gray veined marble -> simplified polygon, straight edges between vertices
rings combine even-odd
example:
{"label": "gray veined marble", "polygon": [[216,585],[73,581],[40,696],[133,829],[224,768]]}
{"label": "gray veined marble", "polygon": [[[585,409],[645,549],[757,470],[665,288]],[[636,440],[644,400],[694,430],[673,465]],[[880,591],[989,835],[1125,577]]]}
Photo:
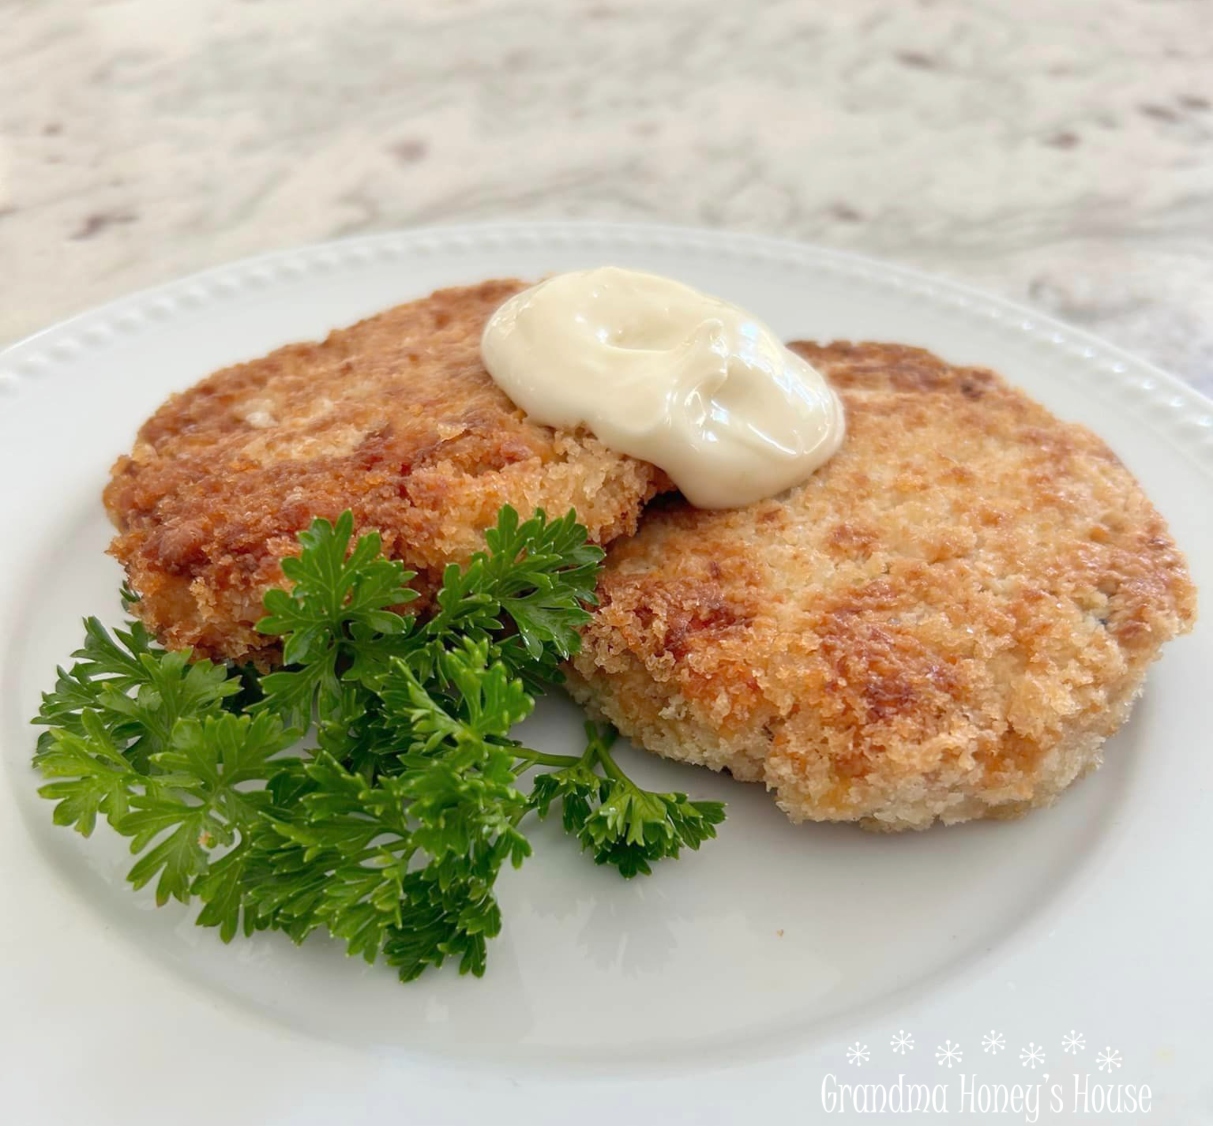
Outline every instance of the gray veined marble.
{"label": "gray veined marble", "polygon": [[411,0],[190,0],[0,0],[0,340],[10,340],[92,304],[183,273],[269,248],[415,224],[499,218],[577,218],[659,221],[757,231],[848,248],[941,272],[1039,307],[1115,341],[1213,393],[1213,11],[1205,0],[798,0],[750,4],[680,0]]}

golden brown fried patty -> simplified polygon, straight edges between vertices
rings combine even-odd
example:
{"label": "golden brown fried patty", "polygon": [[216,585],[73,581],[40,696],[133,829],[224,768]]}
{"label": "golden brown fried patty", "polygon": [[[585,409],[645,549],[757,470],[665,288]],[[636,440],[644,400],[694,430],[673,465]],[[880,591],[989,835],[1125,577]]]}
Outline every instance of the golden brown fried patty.
{"label": "golden brown fried patty", "polygon": [[141,598],[137,612],[165,644],[217,657],[271,659],[255,629],[264,590],[283,581],[277,559],[298,549],[295,534],[317,516],[333,519],[349,507],[359,528],[379,529],[386,552],[419,572],[419,589],[433,589],[445,564],[463,559],[482,545],[482,532],[507,502],[527,516],[537,508],[562,516],[571,506],[599,544],[634,530],[643,503],[668,482],[654,467],[612,452],[590,436],[532,424],[491,381],[479,359],[480,335],[490,314],[524,283],[499,281],[439,292],[426,299],[396,307],[315,343],[290,345],[257,360],[222,370],[168,401],[142,428],[131,456],[118,459],[103,500],[119,532],[111,547]]}
{"label": "golden brown fried patty", "polygon": [[849,435],[839,454],[805,484],[778,498],[733,511],[696,511],[680,501],[655,502],[636,537],[613,546],[599,590],[602,602],[575,663],[570,689],[648,749],[766,783],[792,820],[860,820],[869,828],[898,829],[1017,813],[1049,801],[1100,758],[1101,741],[1121,724],[1159,647],[1195,621],[1195,590],[1164,522],[1115,455],[1093,433],[1060,421],[987,370],[951,367],[921,349],[876,344],[792,345],[824,372],[846,402]]}

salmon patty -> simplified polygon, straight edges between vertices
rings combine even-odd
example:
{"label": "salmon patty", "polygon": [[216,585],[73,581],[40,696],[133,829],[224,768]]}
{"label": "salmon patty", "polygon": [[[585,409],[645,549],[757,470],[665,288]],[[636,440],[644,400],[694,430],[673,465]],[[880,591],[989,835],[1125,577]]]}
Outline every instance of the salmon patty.
{"label": "salmon patty", "polygon": [[254,629],[267,588],[285,583],[278,559],[299,550],[295,535],[316,517],[334,519],[347,508],[354,512],[356,530],[378,529],[386,553],[419,573],[414,583],[425,596],[439,584],[443,567],[478,550],[501,505],[510,504],[526,517],[538,508],[559,516],[572,508],[599,545],[634,531],[643,503],[669,483],[653,466],[616,454],[586,434],[533,424],[492,382],[479,359],[480,336],[490,314],[525,283],[494,280],[474,287],[444,290],[332,333],[324,342],[289,345],[257,360],[222,370],[168,401],[140,430],[132,453],[117,460],[103,499],[118,533],[109,551],[125,566],[130,587],[141,597],[134,609],[163,644],[214,658],[272,664],[276,653]]}
{"label": "salmon patty", "polygon": [[1100,760],[1102,743],[1124,720],[1160,647],[1195,622],[1195,590],[1163,520],[1123,465],[1101,440],[1082,427],[1062,422],[988,370],[950,366],[925,351],[891,344],[791,345],[824,373],[845,401],[849,434],[839,453],[803,485],[775,499],[730,511],[697,511],[679,499],[654,502],[636,536],[613,547],[599,589],[601,602],[570,675],[571,693],[649,750],[765,783],[792,820],[858,821],[867,828],[896,830],[1020,813],[1046,803]]}

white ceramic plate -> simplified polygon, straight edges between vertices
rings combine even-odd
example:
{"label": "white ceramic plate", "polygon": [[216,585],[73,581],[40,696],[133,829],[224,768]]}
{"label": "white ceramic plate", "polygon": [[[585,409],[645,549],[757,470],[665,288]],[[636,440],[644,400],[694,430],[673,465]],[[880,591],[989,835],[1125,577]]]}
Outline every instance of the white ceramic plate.
{"label": "white ceramic plate", "polygon": [[[29,764],[38,695],[79,640],[82,614],[118,620],[118,568],[102,554],[110,534],[98,499],[109,465],[164,396],[215,369],[450,284],[613,263],[664,272],[746,305],[787,336],[891,340],[927,346],[951,361],[991,365],[1063,417],[1083,421],[1109,441],[1164,512],[1204,591],[1213,591],[1213,405],[1175,380],[1079,332],[958,286],[853,257],[757,238],[657,228],[520,225],[424,231],[344,242],[246,261],[121,301],[38,335],[0,355],[0,739],[4,782],[0,805],[0,1115],[9,1122],[557,1122],[757,1120],[765,1112],[795,1122],[862,1118],[842,1084],[869,1084],[873,1102],[925,1083],[936,1114],[1027,1121],[1034,1096],[1043,1122],[1146,1095],[1153,1121],[1213,1122],[1213,965],[1208,956],[1212,893],[1205,865],[1213,847],[1213,756],[1209,752],[1213,632],[1206,623],[1167,650],[1131,722],[1107,747],[1107,765],[1049,809],[1016,823],[971,825],[889,837],[840,826],[789,826],[759,789],[636,754],[628,763],[641,777],[730,802],[720,840],[641,881],[623,882],[544,829],[535,859],[500,883],[506,924],[483,981],[437,972],[406,988],[319,938],[298,949],[277,934],[224,946],[177,905],[158,910],[121,883],[130,858],[108,830],[88,842],[52,825]],[[578,716],[570,704],[547,706],[527,737],[554,747],[576,739]]]}

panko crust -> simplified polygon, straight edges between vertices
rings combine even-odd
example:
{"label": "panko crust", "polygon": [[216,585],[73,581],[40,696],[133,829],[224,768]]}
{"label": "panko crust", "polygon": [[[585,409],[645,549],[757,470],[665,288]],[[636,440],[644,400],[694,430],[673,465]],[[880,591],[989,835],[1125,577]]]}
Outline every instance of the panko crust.
{"label": "panko crust", "polygon": [[134,609],[165,645],[212,657],[273,663],[275,652],[254,629],[266,588],[284,583],[278,559],[297,550],[296,533],[317,517],[332,519],[352,508],[357,530],[378,529],[387,554],[415,569],[423,596],[437,587],[445,564],[463,560],[483,545],[483,533],[506,502],[528,517],[537,507],[558,516],[572,508],[600,545],[634,531],[643,503],[669,482],[650,465],[612,452],[587,433],[556,430],[532,423],[490,379],[479,358],[480,333],[492,312],[526,283],[504,279],[435,293],[332,333],[322,342],[289,345],[259,359],[219,371],[166,403],[142,426],[131,454],[117,459],[103,499],[118,533],[109,550],[126,568],[130,586],[142,597]]}
{"label": "panko crust", "polygon": [[775,499],[730,511],[697,511],[678,499],[653,503],[637,536],[613,546],[600,586],[601,603],[570,673],[571,692],[649,750],[765,783],[792,820],[855,820],[873,829],[902,829],[1019,813],[1050,801],[1076,777],[1099,763],[1101,743],[1122,723],[1160,646],[1193,625],[1197,600],[1185,564],[1163,521],[1124,466],[1100,439],[1080,426],[1064,423],[988,370],[949,366],[926,351],[893,344],[791,345],[824,373],[846,402],[848,435],[839,453],[806,483]]}

